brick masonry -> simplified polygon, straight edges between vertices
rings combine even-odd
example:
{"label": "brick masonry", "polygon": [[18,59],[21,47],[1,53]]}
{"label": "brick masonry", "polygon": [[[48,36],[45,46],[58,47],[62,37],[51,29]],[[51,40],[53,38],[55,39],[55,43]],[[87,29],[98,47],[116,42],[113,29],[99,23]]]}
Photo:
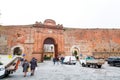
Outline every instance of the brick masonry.
{"label": "brick masonry", "polygon": [[39,61],[43,61],[44,48],[43,50],[44,41],[48,38],[50,38],[54,40],[55,50],[56,50],[54,54],[60,55],[58,54],[67,55],[72,55],[76,49],[77,52],[79,56],[80,54],[87,55],[93,55],[93,52],[120,52],[120,29],[97,29],[99,28],[94,29],[90,29],[74,28],[66,28],[59,24],[57,24],[57,26],[55,21],[50,19],[47,19],[43,22],[45,23],[37,22],[35,24],[29,25],[19,25],[1,26],[0,29],[0,54],[12,54],[14,50],[14,48],[18,47],[22,50],[22,54],[26,54],[25,59],[26,57],[29,61],[33,56],[36,57]]}

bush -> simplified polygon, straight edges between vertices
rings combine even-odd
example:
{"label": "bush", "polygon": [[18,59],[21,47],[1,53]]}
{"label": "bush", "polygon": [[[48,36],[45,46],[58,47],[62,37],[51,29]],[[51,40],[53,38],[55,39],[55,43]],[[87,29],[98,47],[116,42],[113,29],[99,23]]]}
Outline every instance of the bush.
{"label": "bush", "polygon": [[50,60],[51,58],[51,56],[46,56],[45,54],[44,59],[45,60]]}

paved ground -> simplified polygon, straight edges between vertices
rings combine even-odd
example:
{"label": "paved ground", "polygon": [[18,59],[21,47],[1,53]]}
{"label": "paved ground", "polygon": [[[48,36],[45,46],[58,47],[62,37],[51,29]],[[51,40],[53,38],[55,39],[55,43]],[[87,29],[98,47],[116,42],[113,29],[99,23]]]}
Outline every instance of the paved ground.
{"label": "paved ground", "polygon": [[57,65],[59,64],[53,65],[54,64],[50,61],[46,61],[43,63],[39,63],[38,66],[37,71],[36,71],[34,76],[30,76],[30,71],[27,76],[28,77],[23,77],[22,69],[21,65],[20,67],[16,72],[8,77],[3,79],[4,80],[120,80],[120,67],[110,67],[109,65],[105,64],[103,65],[101,69],[97,69],[91,68],[83,67],[78,63],[75,65],[60,65],[62,64]]}

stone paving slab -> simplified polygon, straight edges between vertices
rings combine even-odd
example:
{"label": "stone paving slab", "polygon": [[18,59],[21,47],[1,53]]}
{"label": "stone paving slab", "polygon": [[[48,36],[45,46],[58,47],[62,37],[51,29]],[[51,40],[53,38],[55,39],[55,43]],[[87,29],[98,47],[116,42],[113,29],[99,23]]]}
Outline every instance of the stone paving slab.
{"label": "stone paving slab", "polygon": [[64,65],[58,64],[60,65],[56,64],[55,66],[52,62],[53,61],[45,61],[44,63],[40,63],[39,62],[38,67],[36,71],[34,76],[30,76],[30,72],[28,72],[27,77],[23,77],[22,67],[20,65],[20,68],[13,74],[8,77],[3,79],[4,80],[120,80],[120,67],[112,67],[107,64],[107,63],[103,65],[101,69],[100,69],[91,68],[83,67],[78,63],[75,65]]}

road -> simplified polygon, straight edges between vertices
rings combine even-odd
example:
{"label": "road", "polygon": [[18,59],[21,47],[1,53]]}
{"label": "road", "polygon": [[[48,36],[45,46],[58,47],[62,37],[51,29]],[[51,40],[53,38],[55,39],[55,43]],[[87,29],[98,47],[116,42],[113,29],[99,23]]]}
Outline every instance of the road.
{"label": "road", "polygon": [[77,64],[75,65],[67,65],[55,64],[55,65],[51,62],[53,61],[46,61],[42,63],[38,63],[38,66],[34,76],[30,76],[30,72],[28,72],[27,77],[23,77],[22,67],[20,65],[19,68],[16,72],[12,74],[8,77],[1,80],[120,80],[120,67],[112,67],[110,66],[106,63],[103,65],[101,69],[97,69],[93,68],[83,67],[77,62]]}

